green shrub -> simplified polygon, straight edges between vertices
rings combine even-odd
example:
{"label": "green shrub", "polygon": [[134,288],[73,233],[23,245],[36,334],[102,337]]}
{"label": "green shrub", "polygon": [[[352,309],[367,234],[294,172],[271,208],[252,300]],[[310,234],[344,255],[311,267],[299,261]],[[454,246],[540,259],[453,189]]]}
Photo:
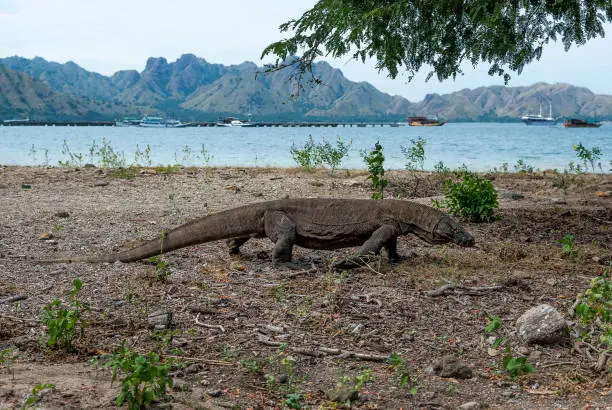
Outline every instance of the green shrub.
{"label": "green shrub", "polygon": [[410,147],[402,145],[400,147],[401,152],[405,157],[407,161],[405,167],[408,170],[413,171],[418,169],[422,171],[424,169],[425,153],[424,148],[426,144],[426,140],[419,136],[416,140],[412,139],[410,140],[412,145]]}
{"label": "green shrub", "polygon": [[68,350],[72,349],[72,342],[78,329],[82,338],[86,324],[82,316],[85,311],[89,310],[88,306],[80,301],[78,294],[82,287],[82,281],[77,278],[74,279],[70,294],[68,306],[64,306],[60,300],[56,298],[48,305],[43,308],[42,321],[47,327],[48,334],[46,343],[49,348],[60,347]]}
{"label": "green shrub", "polygon": [[[595,171],[595,165],[597,161],[601,158],[602,153],[600,147],[594,147],[590,150],[581,143],[577,144],[579,145],[574,145],[573,148],[576,153],[577,157],[582,161],[585,169],[587,169],[587,163],[589,163],[593,172]],[[598,163],[599,168],[602,169],[601,163]]]}
{"label": "green shrub", "polygon": [[335,147],[330,144],[324,137],[323,142],[316,145],[316,149],[318,152],[319,157],[322,163],[326,164],[330,167],[332,175],[335,170],[341,163],[343,158],[347,156],[349,148],[352,144],[352,140],[348,144],[343,142],[339,136]]}
{"label": "green shrub", "polygon": [[304,144],[301,149],[294,144],[293,143],[290,149],[290,152],[294,160],[299,166],[308,171],[311,171],[316,168],[322,166],[322,159],[320,158],[319,151],[317,150],[314,142],[312,136],[309,136],[308,140]]}
{"label": "green shrub", "polygon": [[575,311],[577,315],[581,320],[583,324],[592,326],[590,334],[584,335],[590,339],[594,335],[598,334],[600,343],[605,346],[608,351],[612,351],[612,281],[610,277],[610,267],[603,270],[602,274],[592,279],[590,288],[585,291],[584,295],[578,295],[579,302],[576,306]]}
{"label": "green shrub", "polygon": [[368,152],[364,151],[361,154],[367,166],[369,173],[368,179],[372,181],[374,191],[372,195],[372,199],[383,199],[384,193],[384,188],[388,185],[388,181],[384,176],[385,171],[384,168],[384,157],[382,144],[381,146],[379,142],[376,142],[373,150]]}
{"label": "green shrub", "polygon": [[149,405],[155,398],[165,398],[166,394],[167,388],[173,386],[172,378],[168,375],[172,362],[169,361],[162,363],[158,354],[152,352],[142,355],[125,346],[125,340],[123,340],[121,347],[102,365],[106,368],[113,367],[113,374],[111,384],[115,382],[119,373],[123,374],[121,381],[121,392],[116,399],[116,404],[121,405],[126,402],[129,410],[137,410]]}
{"label": "green shrub", "polygon": [[447,208],[450,213],[456,216],[467,217],[473,222],[490,221],[495,219],[494,212],[498,207],[497,193],[491,181],[468,172],[464,172],[459,181],[454,181],[450,179],[444,182],[443,187],[445,198],[441,201],[433,201],[434,206]]}

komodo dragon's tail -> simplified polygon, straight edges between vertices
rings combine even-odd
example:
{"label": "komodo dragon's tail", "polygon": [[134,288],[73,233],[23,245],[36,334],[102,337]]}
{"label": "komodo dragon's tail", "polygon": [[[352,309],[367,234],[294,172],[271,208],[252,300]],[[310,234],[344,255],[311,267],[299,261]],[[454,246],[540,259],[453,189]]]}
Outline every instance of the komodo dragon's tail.
{"label": "komodo dragon's tail", "polygon": [[229,210],[197,219],[166,232],[162,232],[159,238],[148,241],[135,248],[107,255],[91,256],[80,256],[48,260],[40,260],[36,263],[63,263],[80,262],[99,263],[120,261],[125,262],[132,262],[192,245],[219,240],[251,235],[264,232],[264,207],[248,206]]}

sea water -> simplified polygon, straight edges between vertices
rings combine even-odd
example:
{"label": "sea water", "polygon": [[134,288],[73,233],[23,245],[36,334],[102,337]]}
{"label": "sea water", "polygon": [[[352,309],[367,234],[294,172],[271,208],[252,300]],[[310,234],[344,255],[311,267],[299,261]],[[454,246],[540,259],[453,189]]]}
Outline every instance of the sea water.
{"label": "sea water", "polygon": [[334,145],[338,137],[351,145],[348,156],[342,161],[341,168],[366,168],[360,153],[372,149],[378,140],[383,147],[386,169],[403,169],[407,161],[400,147],[412,147],[412,141],[420,137],[425,140],[425,169],[432,170],[440,161],[451,170],[466,165],[470,170],[483,171],[502,168],[505,163],[511,172],[519,160],[535,169],[565,169],[570,161],[578,162],[573,146],[581,143],[589,149],[599,147],[602,152],[601,164],[604,171],[609,172],[612,158],[612,124],[604,124],[601,128],[583,129],[567,129],[560,125],[549,127],[532,127],[519,123],[450,123],[440,127],[379,126],[351,127],[199,127],[173,128],[34,126],[0,126],[0,165],[58,165],[58,161],[68,161],[71,154],[81,154],[83,163],[97,163],[100,156],[90,156],[90,149],[95,146],[100,147],[104,141],[125,159],[126,164],[138,163],[145,165],[143,157],[133,158],[137,151],[144,153],[147,146],[151,149],[148,157],[153,165],[181,164],[186,165],[207,166],[290,167],[297,166],[290,153],[292,145],[301,148],[311,135],[316,144],[324,138]]}

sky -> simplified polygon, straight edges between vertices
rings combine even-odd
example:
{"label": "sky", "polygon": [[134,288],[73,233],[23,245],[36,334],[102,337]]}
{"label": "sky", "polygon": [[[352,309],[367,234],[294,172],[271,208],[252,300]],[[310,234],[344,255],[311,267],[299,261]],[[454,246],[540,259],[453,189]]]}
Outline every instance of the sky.
{"label": "sky", "polygon": [[[261,53],[266,46],[284,37],[277,28],[284,22],[298,17],[315,4],[314,0],[51,0],[0,0],[0,58],[16,55],[28,58],[39,57],[62,63],[73,61],[88,70],[108,75],[120,70],[131,69],[143,71],[148,57],[164,57],[171,63],[183,54],[191,53],[209,62],[227,65],[251,61],[260,66],[273,60],[260,60]],[[545,48],[542,59],[527,66],[521,75],[514,73],[509,86],[522,86],[542,82],[554,83],[561,82],[586,87],[598,94],[612,94],[612,24],[606,26],[607,37],[595,39],[580,47],[574,47],[566,54],[561,44],[552,44]],[[406,75],[391,79],[374,68],[374,62],[363,63],[347,58],[337,60],[323,59],[342,71],[350,81],[367,81],[382,91],[394,95],[400,95],[414,102],[422,100],[427,93],[445,94],[463,89],[491,85],[503,85],[503,79],[487,75],[488,64],[480,65],[476,69],[466,65],[464,75],[442,82],[434,78],[426,82],[426,68],[408,83]]]}

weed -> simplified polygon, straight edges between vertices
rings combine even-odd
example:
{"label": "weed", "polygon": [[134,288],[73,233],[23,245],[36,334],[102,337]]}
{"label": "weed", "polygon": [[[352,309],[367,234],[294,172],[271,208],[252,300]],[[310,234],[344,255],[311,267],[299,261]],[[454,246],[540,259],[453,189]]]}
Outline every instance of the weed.
{"label": "weed", "polygon": [[493,172],[500,173],[508,173],[509,169],[509,164],[506,162],[505,162],[501,164],[500,168],[495,167],[493,168]]}
{"label": "weed", "polygon": [[157,173],[166,174],[171,174],[176,173],[180,171],[181,167],[180,165],[172,165],[168,164],[167,166],[159,166],[155,168],[155,169]]}
{"label": "weed", "polygon": [[498,207],[497,193],[491,181],[469,172],[465,172],[461,177],[461,180],[456,182],[451,179],[446,180],[442,186],[446,197],[441,201],[432,200],[434,206],[439,208],[444,207],[448,209],[450,213],[456,216],[467,217],[474,222],[491,221],[495,219],[494,212]]}
{"label": "weed", "polygon": [[259,364],[254,360],[242,359],[241,358],[240,363],[248,372],[258,374],[262,374],[263,372],[259,366]]}
{"label": "weed", "polygon": [[434,171],[438,173],[447,174],[451,172],[450,168],[445,165],[442,161],[440,161],[434,165]]}
{"label": "weed", "polygon": [[322,165],[322,160],[311,135],[310,135],[307,140],[304,144],[301,149],[294,144],[293,143],[290,149],[290,152],[294,160],[299,166],[308,171],[311,171],[316,168]]}
{"label": "weed", "polygon": [[509,376],[513,379],[524,374],[531,373],[535,372],[535,368],[529,363],[526,357],[514,357],[509,354],[504,357],[502,363],[502,367],[508,372]]}
{"label": "weed", "polygon": [[120,348],[113,353],[111,357],[103,363],[105,368],[113,367],[113,373],[111,385],[115,382],[119,373],[123,374],[121,381],[121,392],[116,399],[116,404],[121,405],[126,402],[129,410],[134,410],[141,409],[150,404],[156,398],[165,398],[166,394],[167,388],[173,386],[172,378],[168,374],[173,361],[169,360],[163,363],[158,354],[151,352],[144,355],[139,354],[130,348],[126,347],[124,339]]}
{"label": "weed", "polygon": [[417,387],[414,383],[414,381],[411,376],[409,367],[407,363],[402,359],[400,355],[396,353],[392,353],[389,357],[389,363],[391,364],[390,371],[397,375],[399,382],[399,386],[402,388],[407,388],[411,395],[417,395]]}
{"label": "weed", "polygon": [[304,397],[302,393],[298,392],[294,393],[289,393],[285,396],[284,405],[291,409],[302,409],[303,407],[302,401]]}
{"label": "weed", "polygon": [[41,398],[41,394],[47,390],[51,390],[55,389],[55,384],[45,383],[40,383],[35,386],[31,391],[29,395],[26,397],[21,409],[28,409],[33,407]]}
{"label": "weed", "polygon": [[[347,389],[352,391],[358,393],[365,384],[372,380],[371,370],[368,368],[364,368],[359,374],[355,375],[352,379],[347,375],[343,375],[337,385],[337,390],[345,390]],[[344,404],[347,407],[351,408],[351,400],[349,397]]]}
{"label": "weed", "polygon": [[383,199],[385,187],[388,185],[388,181],[384,176],[385,171],[384,168],[384,157],[382,144],[381,146],[379,142],[375,142],[374,149],[368,152],[364,151],[361,152],[362,157],[367,166],[369,173],[368,179],[372,181],[374,191],[372,195],[372,199]]}
{"label": "weed", "polygon": [[516,172],[521,173],[533,173],[534,169],[532,165],[528,164],[524,161],[520,158],[514,166]]}
{"label": "weed", "polygon": [[83,336],[86,325],[86,323],[82,316],[85,311],[89,310],[88,305],[81,302],[78,295],[82,287],[82,281],[78,278],[74,279],[70,293],[68,306],[65,307],[60,300],[56,298],[48,305],[43,308],[42,322],[47,326],[48,335],[46,343],[49,348],[60,347],[68,350],[72,350],[72,342],[78,328],[80,331],[80,336]]}
{"label": "weed", "polygon": [[420,170],[422,171],[424,168],[425,154],[425,150],[426,140],[421,137],[417,137],[417,139],[411,139],[412,146],[408,147],[409,146],[400,145],[400,149],[402,153],[405,157],[407,161],[405,165],[406,169],[411,171]]}
{"label": "weed", "polygon": [[145,165],[150,167],[152,165],[151,154],[151,149],[149,144],[145,145],[144,151],[141,151],[139,146],[137,143],[134,161],[137,166],[141,166]]}
{"label": "weed", "polygon": [[336,142],[336,146],[334,148],[324,137],[322,143],[317,144],[315,147],[318,152],[318,156],[323,164],[327,164],[331,170],[331,174],[333,174],[335,170],[341,163],[343,158],[347,156],[349,148],[353,144],[351,140],[347,145],[339,136]]}
{"label": "weed", "polygon": [[202,160],[204,164],[205,168],[208,168],[213,157],[206,148],[204,143],[201,144],[200,155]]}
{"label": "weed", "polygon": [[583,295],[579,294],[577,299],[580,303],[576,305],[575,310],[576,314],[581,320],[583,324],[588,325],[592,327],[589,334],[582,336],[591,339],[593,335],[599,334],[599,341],[608,351],[612,351],[612,281],[610,277],[610,267],[606,267],[600,275],[592,279],[590,286]]}
{"label": "weed", "polygon": [[[595,169],[595,165],[597,161],[601,158],[602,153],[600,147],[594,147],[590,150],[581,143],[577,144],[579,145],[574,145],[573,148],[576,153],[576,156],[581,160],[583,164],[585,169],[587,169],[587,163],[591,165],[591,168],[594,173]],[[598,168],[602,169],[601,163],[598,163]]]}
{"label": "weed", "polygon": [[65,161],[58,160],[58,164],[62,167],[77,166],[81,166],[83,162],[83,153],[73,153],[68,145],[67,141],[64,139],[61,151],[63,155],[69,158]]}
{"label": "weed", "polygon": [[149,262],[155,266],[156,281],[162,283],[166,283],[168,278],[173,272],[169,269],[168,262],[164,261],[160,256],[153,256],[148,259]]}
{"label": "weed", "polygon": [[91,157],[98,157],[98,164],[103,168],[116,169],[123,168],[127,168],[127,164],[123,154],[116,151],[112,146],[111,141],[107,141],[103,136],[101,145],[98,146],[95,139],[89,149]]}
{"label": "weed", "polygon": [[579,250],[576,246],[575,242],[575,238],[572,234],[568,234],[559,240],[559,242],[562,246],[562,258],[573,260],[577,260],[579,256]]}
{"label": "weed", "polygon": [[14,380],[14,373],[12,367],[15,360],[17,356],[15,352],[17,348],[13,347],[9,347],[2,350],[0,350],[0,369],[5,368],[11,375]]}
{"label": "weed", "polygon": [[564,168],[563,173],[560,173],[555,171],[552,182],[552,187],[562,189],[565,195],[567,195],[567,191],[572,185],[576,183],[576,176],[572,174],[565,169]]}

